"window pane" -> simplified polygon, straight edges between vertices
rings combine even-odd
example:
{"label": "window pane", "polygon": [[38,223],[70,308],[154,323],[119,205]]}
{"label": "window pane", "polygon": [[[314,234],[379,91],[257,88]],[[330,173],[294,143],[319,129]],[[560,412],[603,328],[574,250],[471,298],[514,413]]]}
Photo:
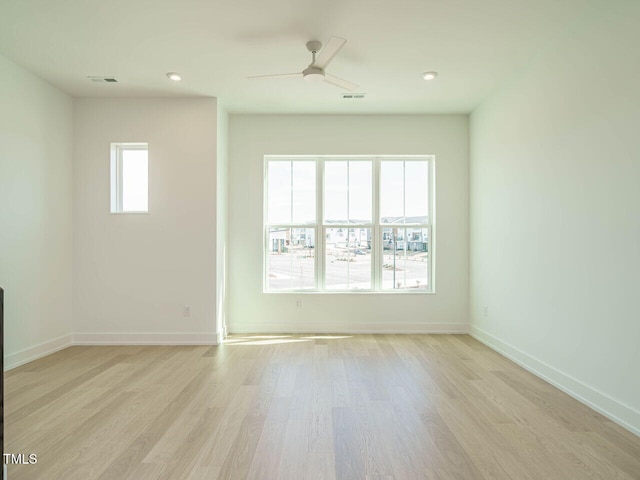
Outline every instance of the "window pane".
{"label": "window pane", "polygon": [[403,228],[395,227],[382,229],[383,260],[382,279],[382,286],[383,290],[404,289],[428,289],[428,260],[428,228]]}
{"label": "window pane", "polygon": [[304,224],[315,223],[316,207],[316,190],[315,161],[271,161],[268,165],[268,206],[267,218],[269,224],[288,224],[293,223]]}
{"label": "window pane", "polygon": [[380,209],[381,223],[395,223],[402,220],[404,216],[404,162],[400,161],[381,161],[380,184]]}
{"label": "window pane", "polygon": [[350,223],[371,223],[372,219],[372,162],[368,161],[349,161],[349,219]]}
{"label": "window pane", "polygon": [[372,161],[326,161],[325,166],[325,190],[324,194],[325,216],[325,223],[371,223],[372,219]]}
{"label": "window pane", "polygon": [[267,211],[268,222],[272,224],[282,224],[291,223],[291,212],[292,208],[291,201],[291,182],[292,178],[291,165],[291,161],[273,161],[268,163],[268,213]]}
{"label": "window pane", "polygon": [[381,185],[380,189],[381,223],[427,223],[429,210],[428,171],[428,161],[382,161],[381,166]]}
{"label": "window pane", "polygon": [[407,223],[428,223],[428,201],[429,197],[428,186],[428,163],[425,161],[409,161],[405,163],[405,211]]}
{"label": "window pane", "polygon": [[325,242],[325,287],[329,290],[365,289],[371,289],[371,228],[348,228],[327,228]]}
{"label": "window pane", "polygon": [[145,149],[122,149],[122,211],[129,212],[144,212],[148,211],[148,151]]}
{"label": "window pane", "polygon": [[348,185],[347,176],[348,162],[344,161],[325,161],[324,182],[324,212],[325,222],[330,223],[348,223]]}
{"label": "window pane", "polygon": [[315,289],[315,239],[314,228],[270,228],[267,249],[268,253],[267,276],[268,290]]}
{"label": "window pane", "polygon": [[312,161],[292,161],[293,173],[293,202],[292,223],[302,224],[315,223],[316,213],[316,164]]}

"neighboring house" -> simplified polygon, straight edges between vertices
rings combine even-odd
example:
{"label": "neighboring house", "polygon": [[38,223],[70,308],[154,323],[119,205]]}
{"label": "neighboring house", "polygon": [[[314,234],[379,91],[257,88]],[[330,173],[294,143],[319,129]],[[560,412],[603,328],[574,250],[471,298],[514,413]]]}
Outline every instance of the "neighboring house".
{"label": "neighboring house", "polygon": [[[383,250],[406,250],[416,252],[428,252],[428,229],[416,227],[403,227],[404,223],[400,223],[404,218],[386,218],[384,223],[390,226],[383,229],[382,238]],[[368,250],[372,248],[372,234],[370,228],[360,227],[351,227],[339,226],[339,227],[326,227],[326,244],[328,248],[343,249],[350,248]],[[315,239],[309,229],[299,228],[276,228],[270,230],[270,251],[274,253],[286,253],[293,248],[315,248]],[[425,220],[421,217],[407,217],[407,223],[418,223]]]}

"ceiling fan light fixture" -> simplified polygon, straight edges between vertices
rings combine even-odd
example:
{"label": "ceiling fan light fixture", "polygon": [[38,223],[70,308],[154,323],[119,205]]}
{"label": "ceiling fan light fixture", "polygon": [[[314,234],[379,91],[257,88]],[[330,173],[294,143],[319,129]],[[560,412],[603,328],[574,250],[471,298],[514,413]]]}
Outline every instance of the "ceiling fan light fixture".
{"label": "ceiling fan light fixture", "polygon": [[309,67],[303,71],[303,77],[306,81],[313,82],[323,81],[325,77],[324,71],[317,67]]}
{"label": "ceiling fan light fixture", "polygon": [[434,71],[430,71],[423,73],[421,76],[423,80],[429,81],[435,79],[438,75],[438,73]]}

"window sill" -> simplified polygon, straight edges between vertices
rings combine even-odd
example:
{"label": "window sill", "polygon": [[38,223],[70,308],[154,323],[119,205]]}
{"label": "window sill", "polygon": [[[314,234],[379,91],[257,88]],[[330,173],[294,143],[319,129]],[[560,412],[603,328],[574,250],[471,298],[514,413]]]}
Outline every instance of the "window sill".
{"label": "window sill", "polygon": [[110,212],[111,215],[147,215],[150,213],[147,211],[129,211],[125,212]]}
{"label": "window sill", "polygon": [[307,295],[434,295],[437,293],[433,290],[421,291],[412,291],[408,290],[396,291],[364,291],[366,290],[358,291],[323,291],[297,290],[275,291],[263,290],[263,294],[285,295],[290,294],[298,295],[302,294]]}

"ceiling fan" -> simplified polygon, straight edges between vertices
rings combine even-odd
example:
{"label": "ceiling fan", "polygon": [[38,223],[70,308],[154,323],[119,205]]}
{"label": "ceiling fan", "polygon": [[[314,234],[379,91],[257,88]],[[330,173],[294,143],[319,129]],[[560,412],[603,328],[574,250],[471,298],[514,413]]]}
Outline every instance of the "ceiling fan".
{"label": "ceiling fan", "polygon": [[312,63],[300,73],[294,73],[267,75],[259,75],[246,77],[251,79],[258,78],[276,78],[301,77],[308,81],[316,82],[323,81],[344,89],[352,91],[358,88],[358,85],[325,72],[326,68],[345,44],[346,40],[342,38],[333,36],[324,47],[320,41],[310,41],[306,43],[306,47],[312,54]]}

